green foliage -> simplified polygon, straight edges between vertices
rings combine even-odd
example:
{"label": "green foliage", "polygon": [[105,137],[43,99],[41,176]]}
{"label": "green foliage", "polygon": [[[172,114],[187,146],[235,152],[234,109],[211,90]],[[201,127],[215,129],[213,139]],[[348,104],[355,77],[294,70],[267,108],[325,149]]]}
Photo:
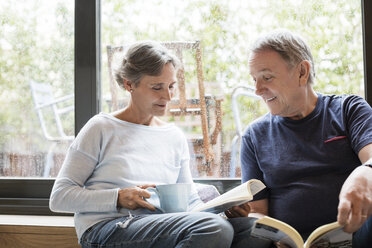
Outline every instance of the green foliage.
{"label": "green foliage", "polygon": [[[46,144],[38,122],[31,95],[29,80],[50,83],[53,87],[56,98],[73,92],[73,85],[74,67],[73,60],[74,56],[73,43],[73,17],[71,9],[67,8],[68,2],[62,0],[51,4],[55,9],[48,9],[44,1],[20,1],[16,2],[2,1],[0,6],[0,105],[4,106],[0,112],[0,128],[1,132],[0,145],[1,150],[11,149],[26,150],[32,149],[41,150]],[[63,124],[73,133],[73,121],[72,117]],[[50,23],[46,15],[53,15],[55,23]]]}
{"label": "green foliage", "polygon": [[[342,1],[298,0],[234,1],[194,0],[185,1],[143,0],[104,0],[102,4],[102,72],[103,98],[110,96],[108,79],[106,45],[116,45],[129,44],[138,40],[181,41],[201,40],[203,48],[203,69],[207,93],[224,96],[223,107],[223,123],[224,141],[228,149],[229,143],[235,132],[230,97],[233,88],[239,85],[253,85],[248,70],[249,45],[262,33],[278,28],[285,28],[298,33],[306,38],[312,49],[316,67],[316,76],[315,90],[330,94],[351,93],[363,95],[363,67],[361,13],[360,1]],[[74,71],[73,14],[72,1],[56,1],[36,0],[34,1],[2,1],[0,5],[0,105],[4,106],[0,112],[0,147],[4,147],[12,140],[19,140],[26,143],[25,147],[42,146],[43,140],[30,94],[29,79],[52,84],[57,97],[72,93]],[[266,111],[263,105],[258,106],[246,99],[240,99],[242,120],[245,125]],[[198,94],[195,86],[196,78],[192,53],[184,57],[189,70],[186,75],[192,94]],[[73,134],[73,116],[69,116],[64,125]],[[43,16],[51,16],[54,21],[50,23]]]}
{"label": "green foliage", "polygon": [[[150,39],[159,41],[180,40],[201,40],[203,47],[203,70],[207,93],[224,96],[223,107],[223,124],[224,140],[228,150],[231,138],[235,133],[230,96],[232,89],[238,85],[252,85],[252,81],[248,71],[247,59],[249,54],[249,45],[262,33],[280,28],[285,28],[293,31],[305,37],[312,49],[316,67],[316,78],[315,89],[320,92],[331,94],[351,93],[363,95],[363,65],[361,19],[361,10],[360,1],[344,1],[331,2],[316,0],[299,1],[283,0],[249,1],[223,1],[203,0],[179,1],[130,1],[123,5],[121,0],[112,0],[103,2],[103,44],[128,44],[137,40]],[[267,109],[262,105],[256,106],[245,99],[240,99],[243,126],[264,113]],[[196,82],[195,74],[192,70],[186,74],[187,82]],[[102,83],[108,85],[105,74]],[[164,9],[166,5],[167,11],[165,15]],[[187,61],[192,60],[190,55]],[[107,70],[103,65],[103,71]]]}

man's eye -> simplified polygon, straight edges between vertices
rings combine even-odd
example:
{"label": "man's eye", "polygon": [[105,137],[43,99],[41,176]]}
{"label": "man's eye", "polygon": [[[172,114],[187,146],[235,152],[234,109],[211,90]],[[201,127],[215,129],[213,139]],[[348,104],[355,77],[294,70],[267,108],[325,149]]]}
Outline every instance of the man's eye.
{"label": "man's eye", "polygon": [[266,81],[268,81],[272,79],[272,76],[263,76],[263,79]]}
{"label": "man's eye", "polygon": [[255,81],[256,83],[256,78],[252,76],[251,77],[254,83]]}
{"label": "man's eye", "polygon": [[161,88],[155,87],[155,88],[152,89],[156,90],[161,90]]}

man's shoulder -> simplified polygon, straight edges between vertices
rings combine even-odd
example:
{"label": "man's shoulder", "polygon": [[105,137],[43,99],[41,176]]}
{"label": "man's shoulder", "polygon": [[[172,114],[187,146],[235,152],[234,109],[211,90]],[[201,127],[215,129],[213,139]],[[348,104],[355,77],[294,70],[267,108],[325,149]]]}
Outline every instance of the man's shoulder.
{"label": "man's shoulder", "polygon": [[360,96],[352,94],[341,94],[337,95],[331,94],[319,94],[321,100],[326,103],[336,103],[336,104],[340,103],[344,103],[345,101],[349,102],[358,101],[364,101],[364,99]]}
{"label": "man's shoulder", "polygon": [[243,133],[246,134],[250,131],[248,130],[260,130],[267,127],[272,120],[272,116],[273,117],[270,113],[267,113],[262,116],[261,116],[254,120],[246,126],[246,127]]}
{"label": "man's shoulder", "polygon": [[332,109],[337,110],[346,111],[349,109],[360,106],[362,104],[366,104],[366,101],[360,96],[352,94],[341,94],[339,95],[322,95],[322,98],[321,98],[324,103],[323,107],[327,109]]}

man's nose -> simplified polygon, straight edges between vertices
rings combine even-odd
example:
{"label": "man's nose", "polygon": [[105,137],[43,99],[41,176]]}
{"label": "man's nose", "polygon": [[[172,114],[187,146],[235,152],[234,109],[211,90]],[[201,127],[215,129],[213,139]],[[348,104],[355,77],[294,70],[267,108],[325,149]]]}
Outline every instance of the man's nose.
{"label": "man's nose", "polygon": [[254,84],[255,88],[255,94],[257,95],[261,95],[264,89],[264,87],[261,81],[262,80],[257,79]]}

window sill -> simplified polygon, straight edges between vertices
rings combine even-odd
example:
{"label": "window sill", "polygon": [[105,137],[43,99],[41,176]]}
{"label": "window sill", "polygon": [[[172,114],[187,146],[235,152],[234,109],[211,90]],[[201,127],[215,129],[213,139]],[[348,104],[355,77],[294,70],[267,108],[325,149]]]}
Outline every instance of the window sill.
{"label": "window sill", "polygon": [[74,225],[73,216],[46,216],[24,215],[0,215],[0,247],[31,247],[40,248],[47,247],[60,248],[71,247],[79,247]]}

